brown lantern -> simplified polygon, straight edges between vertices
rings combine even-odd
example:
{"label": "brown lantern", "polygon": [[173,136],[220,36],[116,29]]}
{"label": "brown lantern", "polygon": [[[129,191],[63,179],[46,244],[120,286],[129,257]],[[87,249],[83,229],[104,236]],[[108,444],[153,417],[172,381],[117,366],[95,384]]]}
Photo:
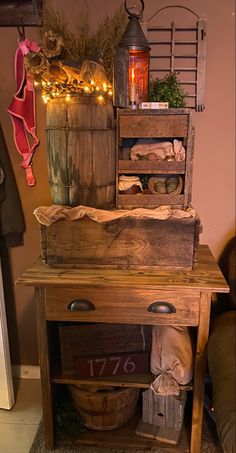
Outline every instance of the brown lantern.
{"label": "brown lantern", "polygon": [[135,3],[135,7],[127,7],[127,0],[125,2],[125,8],[128,14],[129,21],[123,36],[115,50],[114,61],[114,97],[113,102],[116,107],[126,107],[137,108],[140,103],[148,101],[149,62],[149,57],[150,49],[149,44],[145,36],[140,23],[140,19],[144,9],[144,4],[143,0],[140,0],[140,7],[136,6],[137,2]]}

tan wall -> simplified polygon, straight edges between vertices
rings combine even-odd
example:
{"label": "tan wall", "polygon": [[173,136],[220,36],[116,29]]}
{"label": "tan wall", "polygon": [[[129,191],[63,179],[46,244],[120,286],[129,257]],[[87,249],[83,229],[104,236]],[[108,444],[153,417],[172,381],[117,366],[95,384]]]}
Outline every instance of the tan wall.
{"label": "tan wall", "polygon": [[[197,1],[190,0],[185,4],[207,20],[207,67],[205,93],[206,110],[202,113],[194,113],[194,121],[196,132],[193,183],[193,205],[199,213],[203,226],[200,243],[207,243],[217,259],[228,239],[233,235],[235,227],[235,146],[234,138],[235,122],[234,64],[235,60],[234,37],[234,0],[201,0]],[[36,186],[32,188],[26,187],[24,171],[20,167],[21,159],[14,146],[11,121],[6,111],[15,89],[13,69],[14,55],[17,45],[17,32],[15,28],[0,28],[0,120],[7,143],[21,198],[26,222],[26,232],[24,236],[24,245],[11,250],[12,276],[13,282],[22,272],[40,253],[40,249],[38,225],[32,213],[37,206],[50,204],[50,192],[48,183],[45,142],[45,108],[39,94],[37,98],[37,127],[40,143],[33,160],[33,167],[37,182]],[[9,330],[12,358],[13,363],[37,365],[37,348],[35,318],[35,310],[33,300],[33,292],[31,288],[14,287],[15,300],[7,300]],[[88,0],[92,23],[94,27],[97,21],[101,21],[107,11],[110,15],[119,4],[121,0],[105,1]],[[58,7],[65,9],[64,14],[74,28],[83,1],[56,0]],[[157,9],[169,3],[162,1],[146,0],[145,19],[149,18]],[[37,29],[29,28],[26,33],[30,39],[37,39]],[[179,4],[174,0],[170,3]]]}

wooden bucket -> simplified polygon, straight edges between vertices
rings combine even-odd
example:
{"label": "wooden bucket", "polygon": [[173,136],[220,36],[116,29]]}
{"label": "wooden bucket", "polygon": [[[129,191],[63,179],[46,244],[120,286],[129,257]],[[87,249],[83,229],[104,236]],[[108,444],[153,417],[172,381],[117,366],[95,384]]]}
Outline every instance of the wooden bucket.
{"label": "wooden bucket", "polygon": [[84,389],[76,385],[69,385],[70,390],[74,404],[84,421],[86,427],[96,430],[111,430],[121,426],[124,424],[134,415],[138,398],[141,390],[137,388],[127,388],[123,389],[105,388],[94,387],[90,389]]}
{"label": "wooden bucket", "polygon": [[97,96],[74,95],[67,102],[65,97],[59,97],[48,102],[46,109],[47,150],[48,162],[49,183],[51,188],[52,203],[71,206],[82,205],[108,209],[114,207],[115,203],[115,122],[112,101],[104,97],[100,102]]}

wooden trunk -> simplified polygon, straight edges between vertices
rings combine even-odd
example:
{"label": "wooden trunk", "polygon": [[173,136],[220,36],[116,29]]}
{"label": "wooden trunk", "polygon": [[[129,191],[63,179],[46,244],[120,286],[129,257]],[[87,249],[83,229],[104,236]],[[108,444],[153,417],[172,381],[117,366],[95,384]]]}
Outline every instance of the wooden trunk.
{"label": "wooden trunk", "polygon": [[91,391],[85,388],[85,389],[75,385],[70,385],[69,388],[71,392],[74,403],[84,421],[86,427],[97,430],[111,430],[123,425],[125,423],[133,416],[136,408],[136,404],[139,396],[140,390],[136,388],[116,389],[109,389],[97,388],[97,391]]}
{"label": "wooden trunk", "polygon": [[99,223],[87,218],[74,221],[61,220],[49,226],[40,225],[41,231],[41,246],[43,261],[52,266],[63,267],[94,268],[99,267],[126,268],[139,267],[150,268],[154,267],[167,268],[192,269],[197,262],[200,223],[199,218],[187,218],[179,219],[171,217],[165,220],[147,219],[138,219],[129,217],[102,223]]}
{"label": "wooden trunk", "polygon": [[61,97],[51,100],[47,105],[46,118],[48,170],[53,204],[74,206],[79,205],[84,205],[108,209],[113,207],[115,203],[115,132],[114,113],[111,100],[104,99],[101,104],[97,96],[84,96],[74,95],[68,103],[65,97]]}
{"label": "wooden trunk", "polygon": [[61,354],[61,363],[63,374],[70,374],[75,372],[76,360],[77,358],[82,356],[93,355],[143,351],[149,351],[151,343],[151,326],[115,324],[107,324],[79,325],[64,325],[59,326],[59,331]]}

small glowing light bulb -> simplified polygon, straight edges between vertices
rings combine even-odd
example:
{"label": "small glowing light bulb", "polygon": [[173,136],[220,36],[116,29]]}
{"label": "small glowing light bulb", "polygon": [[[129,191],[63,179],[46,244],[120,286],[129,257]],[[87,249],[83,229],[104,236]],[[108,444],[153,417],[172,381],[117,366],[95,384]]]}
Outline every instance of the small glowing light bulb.
{"label": "small glowing light bulb", "polygon": [[85,92],[89,92],[89,90],[88,86],[85,86],[84,89]]}
{"label": "small glowing light bulb", "polygon": [[103,101],[103,97],[104,96],[100,95],[98,97],[99,102],[102,102]]}
{"label": "small glowing light bulb", "polygon": [[99,87],[97,85],[96,87],[96,91],[99,91]]}
{"label": "small glowing light bulb", "polygon": [[106,91],[107,91],[107,84],[105,83],[103,83],[103,90]]}
{"label": "small glowing light bulb", "polygon": [[109,90],[108,94],[111,96],[113,94],[112,91],[113,90]]}
{"label": "small glowing light bulb", "polygon": [[71,98],[70,94],[67,93],[66,96],[66,101],[69,102]]}
{"label": "small glowing light bulb", "polygon": [[40,84],[36,81],[34,81],[34,85],[35,87],[39,85]]}

